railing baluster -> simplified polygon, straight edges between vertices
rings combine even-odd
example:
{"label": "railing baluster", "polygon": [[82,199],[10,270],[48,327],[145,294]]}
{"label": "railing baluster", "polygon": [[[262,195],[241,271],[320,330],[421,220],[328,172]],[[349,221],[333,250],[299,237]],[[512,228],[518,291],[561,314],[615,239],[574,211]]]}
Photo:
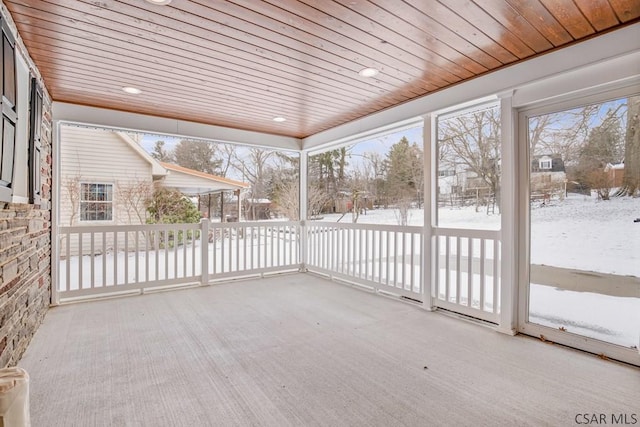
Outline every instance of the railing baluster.
{"label": "railing baluster", "polygon": [[480,302],[479,309],[484,312],[485,288],[485,264],[486,260],[485,249],[485,240],[483,237],[480,241]]}
{"label": "railing baluster", "polygon": [[492,294],[493,299],[492,304],[493,302],[492,313],[498,313],[498,306],[499,284],[500,273],[499,264],[499,253],[500,242],[494,238],[493,243],[493,296]]}
{"label": "railing baluster", "polygon": [[102,287],[108,286],[107,285],[107,278],[106,273],[107,275],[106,262],[106,233],[104,230],[102,233]]}
{"label": "railing baluster", "polygon": [[456,238],[456,303],[460,305],[461,298],[460,293],[461,295],[461,274],[462,270],[461,265],[461,239],[458,235]]}
{"label": "railing baluster", "polygon": [[468,239],[467,237],[468,245],[468,255],[467,253],[468,258],[467,262],[468,262],[467,284],[468,288],[468,297],[467,306],[472,308],[473,294],[473,240],[470,236]]}
{"label": "railing baluster", "polygon": [[446,254],[445,263],[445,300],[450,303],[450,237],[446,235],[445,250],[445,256]]}
{"label": "railing baluster", "polygon": [[93,288],[95,287],[95,233],[91,231],[90,238],[90,277],[90,287]]}
{"label": "railing baluster", "polygon": [[139,255],[140,257],[139,248],[139,241],[140,235],[138,230],[136,230],[135,233],[135,282],[138,283],[140,282],[139,277]]}
{"label": "railing baluster", "polygon": [[83,246],[83,233],[79,231],[78,236],[78,252],[79,256],[78,269],[78,289],[82,289],[84,288],[83,283],[83,261],[84,257]]}
{"label": "railing baluster", "polygon": [[66,276],[65,278],[66,286],[65,290],[67,291],[71,290],[71,284],[70,280],[71,276],[71,268],[70,263],[71,255],[70,257],[71,237],[71,232],[67,232],[66,237],[66,247],[65,272]]}
{"label": "railing baluster", "polygon": [[124,270],[125,268],[124,277],[124,285],[128,284],[128,250],[129,252],[128,243],[128,235],[129,233],[125,231],[124,234]]}
{"label": "railing baluster", "polygon": [[[442,290],[441,281],[442,275],[439,268],[440,264],[440,241],[441,237],[436,235],[432,237],[434,244],[435,248],[434,249],[434,254],[433,261],[435,274],[436,288],[436,298],[442,300]],[[427,261],[430,262],[431,260]]]}

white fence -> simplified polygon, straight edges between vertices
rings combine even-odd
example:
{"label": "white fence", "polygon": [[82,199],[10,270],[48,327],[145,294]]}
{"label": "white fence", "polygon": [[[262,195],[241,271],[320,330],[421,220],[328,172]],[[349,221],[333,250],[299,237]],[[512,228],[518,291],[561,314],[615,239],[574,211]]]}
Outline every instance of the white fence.
{"label": "white fence", "polygon": [[302,232],[306,238],[306,266],[309,270],[362,285],[372,289],[424,301],[424,292],[432,292],[432,305],[496,323],[499,319],[500,273],[500,231],[435,228],[431,243],[431,265],[435,280],[433,284],[424,278],[423,228],[385,225],[308,222],[304,230],[299,222],[261,222],[211,223],[203,221],[197,224],[165,224],[122,226],[60,227],[57,300],[191,283],[208,283],[216,280],[297,269],[301,266]]}
{"label": "white fence", "polygon": [[254,274],[298,269],[300,265],[299,248],[300,222],[268,222],[257,222],[214,223],[209,226],[209,240],[212,244],[208,253],[208,271],[211,279],[219,279],[237,276],[241,274]]}
{"label": "white fence", "polygon": [[435,273],[435,294],[434,305],[440,307],[495,323],[499,323],[500,279],[500,231],[435,228],[433,239],[433,258],[432,263]]}
{"label": "white fence", "polygon": [[196,224],[121,225],[59,227],[59,257],[56,301],[72,298],[101,294],[106,294],[191,283],[207,283],[211,280],[270,272],[299,269],[299,244],[300,226],[298,222],[257,222],[210,224],[207,220]]}
{"label": "white fence", "polygon": [[381,290],[415,299],[422,300],[423,279],[422,256],[422,227],[407,227],[388,225],[354,224],[346,224],[323,222],[313,222],[306,225],[308,240],[306,266],[310,270],[363,285],[377,290]]}

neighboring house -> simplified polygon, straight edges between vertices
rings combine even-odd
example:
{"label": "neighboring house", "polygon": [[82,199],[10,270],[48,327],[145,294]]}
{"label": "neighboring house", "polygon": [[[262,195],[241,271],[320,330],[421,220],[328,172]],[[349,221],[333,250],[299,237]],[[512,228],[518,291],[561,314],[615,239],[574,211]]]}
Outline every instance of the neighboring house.
{"label": "neighboring house", "polygon": [[[152,157],[128,134],[117,131],[74,126],[60,126],[60,193],[61,199],[58,225],[64,226],[129,225],[144,224],[147,218],[146,203],[155,185],[176,189],[188,196],[226,192],[234,192],[238,195],[241,190],[248,188],[248,184],[157,161]],[[72,242],[68,251],[74,252],[78,242]],[[113,236],[105,244],[109,249],[113,247]],[[118,247],[123,248],[122,237],[118,237]],[[103,242],[96,242],[97,247],[101,250]],[[67,250],[63,241],[62,254]]]}
{"label": "neighboring house", "polygon": [[607,164],[604,170],[607,174],[612,188],[621,187],[624,179],[624,162],[620,163],[614,164]]}
{"label": "neighboring house", "polygon": [[531,160],[531,174],[530,178],[531,192],[532,197],[539,195],[546,195],[548,198],[552,193],[564,194],[565,185],[567,180],[564,163],[561,157],[557,155],[547,154],[541,155],[533,156]]}

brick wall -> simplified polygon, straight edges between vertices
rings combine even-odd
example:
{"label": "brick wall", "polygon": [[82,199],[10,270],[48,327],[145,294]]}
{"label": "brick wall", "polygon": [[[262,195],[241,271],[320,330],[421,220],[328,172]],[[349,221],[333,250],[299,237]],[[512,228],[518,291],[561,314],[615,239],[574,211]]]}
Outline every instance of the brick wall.
{"label": "brick wall", "polygon": [[[51,206],[52,156],[51,102],[45,90],[43,105],[43,121],[41,159],[42,188],[40,205],[32,205],[0,202],[0,367],[16,365],[42,321],[49,307],[51,283]],[[2,3],[2,10],[4,17],[8,15]],[[20,41],[16,44],[21,49],[25,49]]]}

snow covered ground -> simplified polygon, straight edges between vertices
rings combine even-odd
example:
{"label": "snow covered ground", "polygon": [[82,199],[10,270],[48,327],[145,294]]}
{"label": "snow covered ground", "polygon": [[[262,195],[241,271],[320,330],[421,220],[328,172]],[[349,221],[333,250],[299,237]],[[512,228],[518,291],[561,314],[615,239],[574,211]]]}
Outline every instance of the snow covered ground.
{"label": "snow covered ground", "polygon": [[[555,200],[543,206],[536,201],[531,210],[531,262],[536,264],[613,274],[640,277],[640,223],[633,223],[634,219],[640,217],[640,199],[620,198],[604,201],[572,193],[565,201]],[[530,291],[530,321],[556,328],[564,327],[569,331],[629,347],[637,346],[640,336],[640,297],[616,297],[585,292],[579,292],[532,284]],[[483,208],[479,212],[472,206],[463,208],[441,208],[439,214],[441,227],[459,228],[500,229],[500,216],[496,214],[488,215]],[[179,252],[177,256],[172,252],[167,256],[162,252],[157,259],[160,264],[158,278],[164,278],[165,259],[172,271],[175,264],[181,272],[186,265],[186,275],[193,275],[191,253],[199,254],[199,248],[195,251]],[[359,216],[358,224],[398,224],[398,215],[395,209],[375,209]],[[216,271],[222,271],[223,253],[230,252],[234,258],[226,258],[224,264],[242,265],[243,250],[237,250],[235,244],[225,241],[224,245],[211,246],[211,251],[216,253]],[[113,254],[106,254],[107,274],[112,277],[114,270],[123,284],[124,254],[117,254],[119,268],[113,269]],[[249,253],[257,259],[271,252],[271,242],[263,241],[259,248],[250,248]],[[409,225],[423,225],[423,210],[412,209],[409,214]],[[83,274],[85,282],[90,275],[91,257],[83,257]],[[342,214],[330,214],[323,217],[321,221],[336,222]],[[102,273],[102,256],[95,258],[97,275]],[[71,272],[77,271],[78,259],[71,258]],[[341,223],[351,223],[351,215],[347,214],[341,219]],[[486,294],[485,305],[492,301],[492,295]],[[130,276],[136,271],[130,258]],[[201,266],[198,259],[195,266],[196,276]],[[151,280],[155,275],[155,265],[150,270]],[[67,280],[63,274],[60,282],[63,287]],[[59,262],[63,273],[66,260]],[[282,251],[290,246],[283,241]],[[480,306],[473,297],[473,306]],[[462,293],[462,300],[469,296]],[[475,289],[472,294],[479,295]]]}
{"label": "snow covered ground", "polygon": [[[570,193],[565,200],[554,200],[544,205],[539,202],[533,202],[531,212],[531,259],[534,264],[627,276],[640,277],[640,223],[634,223],[633,219],[640,218],[640,198],[614,198],[608,201],[601,201],[594,197]],[[617,297],[586,292],[579,292],[532,284],[530,290],[530,321],[555,328],[563,327],[572,332],[629,347],[638,346],[640,338],[640,297]],[[500,229],[500,215],[487,215],[486,210],[481,209],[477,212],[473,206],[461,208],[439,208],[439,223],[442,227],[459,228]],[[358,223],[398,224],[397,212],[390,210],[372,210],[359,217]],[[409,225],[423,225],[423,210],[412,209],[409,215]],[[323,221],[335,221],[342,215],[333,214],[324,216]],[[346,215],[340,222],[351,222],[351,215]],[[480,302],[472,301],[476,307]]]}

